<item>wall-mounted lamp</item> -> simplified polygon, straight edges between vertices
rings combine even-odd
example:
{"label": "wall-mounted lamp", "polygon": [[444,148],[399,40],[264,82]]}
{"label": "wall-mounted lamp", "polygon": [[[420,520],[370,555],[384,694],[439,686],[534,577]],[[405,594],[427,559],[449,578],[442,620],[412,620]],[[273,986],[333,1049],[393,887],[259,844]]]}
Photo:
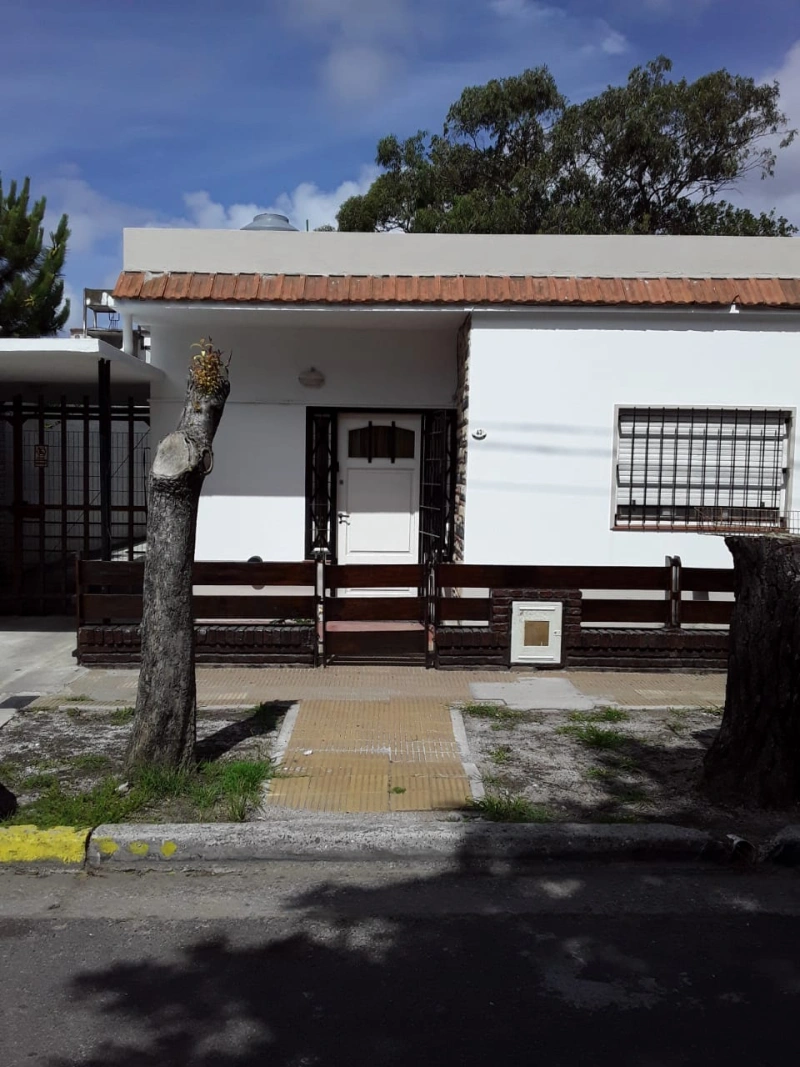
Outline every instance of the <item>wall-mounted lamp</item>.
{"label": "wall-mounted lamp", "polygon": [[302,372],[298,377],[298,380],[301,385],[307,388],[319,389],[325,384],[325,375],[313,366]]}
{"label": "wall-mounted lamp", "polygon": [[487,435],[486,431],[481,428],[476,428],[472,433],[472,437],[476,440],[481,441],[486,439]]}

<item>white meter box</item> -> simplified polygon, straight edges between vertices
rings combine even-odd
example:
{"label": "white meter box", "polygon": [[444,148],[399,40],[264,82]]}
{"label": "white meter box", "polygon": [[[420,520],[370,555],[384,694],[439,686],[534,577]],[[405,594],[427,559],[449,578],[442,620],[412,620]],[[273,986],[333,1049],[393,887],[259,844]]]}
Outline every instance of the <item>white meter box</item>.
{"label": "white meter box", "polygon": [[561,602],[538,601],[514,601],[511,606],[511,664],[560,665],[561,659],[563,606]]}

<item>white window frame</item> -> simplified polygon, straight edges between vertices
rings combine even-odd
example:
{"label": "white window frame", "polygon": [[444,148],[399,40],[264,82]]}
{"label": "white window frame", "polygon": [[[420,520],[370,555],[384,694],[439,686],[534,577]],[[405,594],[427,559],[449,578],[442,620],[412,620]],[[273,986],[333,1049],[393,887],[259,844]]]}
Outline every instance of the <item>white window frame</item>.
{"label": "white window frame", "polygon": [[[654,532],[675,531],[694,532],[727,528],[725,520],[726,504],[705,504],[695,505],[698,515],[697,520],[671,518],[647,520],[646,514],[637,519],[620,517],[620,507],[625,504],[620,498],[621,488],[619,480],[621,448],[621,419],[625,413],[651,411],[663,418],[663,412],[695,412],[705,416],[719,412],[745,420],[750,415],[779,415],[789,424],[785,439],[785,464],[782,468],[784,479],[778,507],[779,520],[777,524],[748,521],[759,508],[749,504],[740,507],[734,504],[734,512],[745,511],[744,521],[729,521],[730,530],[740,529],[744,532],[762,529],[788,528],[792,502],[796,408],[784,406],[770,406],[748,407],[729,405],[640,404],[615,404],[611,479],[610,526],[613,531],[636,532]],[[693,487],[691,481],[686,489],[687,500],[677,506],[674,500],[665,502],[664,508],[680,506],[690,508]],[[705,486],[706,494],[715,492],[714,485],[708,482]],[[726,494],[732,490],[724,486],[722,492]],[[660,441],[660,435],[653,435],[653,440]],[[705,509],[707,521],[701,516]],[[675,487],[665,483],[668,489]]]}

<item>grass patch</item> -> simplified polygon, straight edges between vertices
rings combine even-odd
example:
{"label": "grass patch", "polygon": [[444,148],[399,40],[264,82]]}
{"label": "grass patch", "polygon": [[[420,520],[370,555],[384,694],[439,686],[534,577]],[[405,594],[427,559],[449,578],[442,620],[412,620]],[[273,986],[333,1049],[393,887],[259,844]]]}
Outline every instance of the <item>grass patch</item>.
{"label": "grass patch", "polygon": [[107,771],[110,767],[113,761],[108,756],[96,753],[88,753],[72,757],[68,762],[73,767],[77,770],[84,771]]}
{"label": "grass patch", "polygon": [[503,705],[484,703],[472,703],[461,706],[461,710],[463,714],[471,717],[485,719],[490,721],[493,729],[514,728],[522,719],[522,712]]}
{"label": "grass patch", "polygon": [[130,723],[135,715],[135,710],[132,706],[117,708],[109,715],[108,722],[112,725],[124,725]]}
{"label": "grass patch", "polygon": [[274,773],[270,761],[231,761],[200,764],[196,769],[178,771],[157,767],[145,768],[134,777],[127,792],[120,792],[120,778],[107,775],[91,789],[80,793],[68,792],[53,775],[34,775],[24,781],[23,786],[45,790],[38,798],[21,808],[8,824],[33,823],[44,828],[61,825],[88,826],[124,821],[141,812],[171,802],[182,802],[194,818],[214,817],[232,821],[245,821],[252,808],[259,802],[262,784]]}
{"label": "grass patch", "polygon": [[593,781],[610,782],[616,781],[618,777],[618,770],[612,767],[599,767],[595,766],[590,768],[585,771],[585,777],[589,780]]}
{"label": "grass patch", "polygon": [[497,822],[514,823],[540,823],[552,821],[553,815],[546,807],[532,803],[521,795],[507,792],[488,794],[482,799],[473,803],[473,809],[488,820]]}
{"label": "grass patch", "polygon": [[592,722],[587,723],[583,722],[560,727],[558,732],[571,737],[588,748],[599,750],[609,750],[618,748],[624,745],[628,740],[626,736],[620,732],[612,729],[603,728]]}
{"label": "grass patch", "polygon": [[89,791],[78,794],[66,793],[58,781],[53,784],[33,802],[24,806],[8,821],[8,825],[21,824],[34,824],[43,828],[58,826],[96,826],[102,823],[123,821],[136,811],[139,805],[138,798],[131,794],[124,796],[117,791],[118,781],[113,778],[106,778]]}
{"label": "grass patch", "polygon": [[19,788],[26,790],[33,790],[48,789],[58,784],[58,779],[55,774],[47,772],[39,772],[27,776],[19,782]]}
{"label": "grass patch", "polygon": [[395,786],[390,789],[390,792],[393,794],[400,795],[406,793],[406,787]]}
{"label": "grass patch", "polygon": [[572,712],[569,717],[572,722],[581,723],[617,723],[630,720],[630,714],[623,709],[619,708],[608,707],[592,712]]}
{"label": "grass patch", "polygon": [[24,766],[20,762],[13,760],[0,761],[0,782],[8,788],[14,788],[19,782],[24,770]]}
{"label": "grass patch", "polygon": [[489,751],[488,757],[493,764],[500,766],[508,764],[512,760],[513,751],[510,746],[504,745],[500,745]]}

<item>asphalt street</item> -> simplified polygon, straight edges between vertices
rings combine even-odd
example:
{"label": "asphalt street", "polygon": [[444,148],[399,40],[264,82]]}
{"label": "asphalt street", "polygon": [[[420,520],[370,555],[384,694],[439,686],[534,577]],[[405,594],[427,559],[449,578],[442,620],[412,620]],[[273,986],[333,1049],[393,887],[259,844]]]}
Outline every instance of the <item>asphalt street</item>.
{"label": "asphalt street", "polygon": [[5,1067],[82,1065],[86,1067],[300,1067],[306,1065],[409,1067],[414,1064],[657,1067],[702,1064],[780,1065],[795,1062],[800,973],[798,876],[790,872],[632,865],[548,865],[527,872],[497,869],[493,875],[400,863],[305,863],[275,863],[212,873],[0,874],[0,1061]]}

